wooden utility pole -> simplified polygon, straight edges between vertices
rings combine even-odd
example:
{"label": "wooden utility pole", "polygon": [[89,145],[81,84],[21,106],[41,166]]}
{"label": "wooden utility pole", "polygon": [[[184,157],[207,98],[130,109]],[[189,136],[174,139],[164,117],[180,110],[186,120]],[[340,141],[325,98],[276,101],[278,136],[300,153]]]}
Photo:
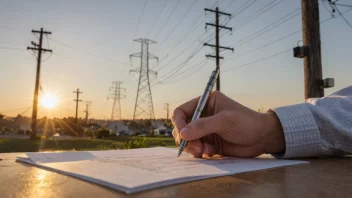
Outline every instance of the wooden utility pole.
{"label": "wooden utility pole", "polygon": [[38,103],[39,88],[40,78],[41,58],[42,52],[52,52],[52,50],[42,48],[43,34],[51,34],[51,32],[44,31],[42,27],[40,30],[41,31],[36,30],[32,30],[32,33],[37,34],[35,33],[39,33],[39,44],[36,44],[36,43],[32,41],[31,44],[35,47],[27,47],[27,51],[28,50],[38,51],[37,64],[36,78],[35,85],[34,97],[33,104],[32,119],[31,130],[32,130],[31,134],[30,139],[35,140],[36,138],[37,121]]}
{"label": "wooden utility pole", "polygon": [[[234,49],[233,48],[225,47],[220,46],[219,36],[220,28],[225,29],[232,31],[232,29],[231,27],[221,26],[219,23],[219,19],[220,15],[226,15],[230,17],[231,17],[231,14],[220,12],[217,6],[215,10],[213,10],[205,8],[205,11],[214,12],[216,21],[215,24],[207,23],[206,24],[206,28],[209,24],[209,26],[213,26],[215,27],[215,31],[216,41],[215,45],[204,43],[204,45],[212,47],[215,47],[216,51],[216,52],[215,56],[211,55],[206,55],[206,57],[215,58],[216,60],[216,69],[220,69],[220,59],[222,59],[224,58],[220,56],[220,48],[234,51]],[[220,72],[219,72],[216,84],[216,90],[220,91]]]}
{"label": "wooden utility pole", "polygon": [[302,22],[303,44],[307,51],[306,56],[304,56],[304,78],[305,94],[305,98],[324,97],[324,86],[322,72],[321,49],[320,33],[320,29],[319,10],[318,0],[301,0],[302,18]]}
{"label": "wooden utility pole", "polygon": [[78,88],[77,87],[77,91],[73,91],[73,93],[76,93],[76,99],[73,100],[76,102],[76,112],[75,116],[76,130],[76,134],[77,136],[81,134],[78,134],[79,129],[78,120],[78,102],[80,102],[83,100],[79,100],[79,94],[81,94],[84,92],[80,92]]}

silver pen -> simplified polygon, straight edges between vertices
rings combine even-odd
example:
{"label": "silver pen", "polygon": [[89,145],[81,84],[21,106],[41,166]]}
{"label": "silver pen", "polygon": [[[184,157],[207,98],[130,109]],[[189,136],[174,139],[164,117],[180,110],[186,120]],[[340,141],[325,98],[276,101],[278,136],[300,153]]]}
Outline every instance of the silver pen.
{"label": "silver pen", "polygon": [[[202,95],[201,96],[194,113],[191,121],[194,121],[200,118],[202,112],[207,102],[209,96],[212,90],[219,73],[219,68],[217,68],[217,69],[213,71],[208,82],[206,87]],[[178,157],[180,156],[184,149],[187,145],[188,141],[181,138],[178,155]]]}

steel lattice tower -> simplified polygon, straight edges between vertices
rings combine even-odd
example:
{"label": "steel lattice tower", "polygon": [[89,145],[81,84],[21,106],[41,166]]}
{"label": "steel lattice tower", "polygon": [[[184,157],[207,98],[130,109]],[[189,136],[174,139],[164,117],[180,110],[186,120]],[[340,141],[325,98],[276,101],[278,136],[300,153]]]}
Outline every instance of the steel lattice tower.
{"label": "steel lattice tower", "polygon": [[134,69],[130,71],[139,73],[139,79],[136,98],[135,106],[134,110],[133,121],[137,119],[149,119],[154,120],[155,118],[153,104],[151,89],[150,84],[150,74],[155,75],[156,77],[157,72],[153,71],[149,68],[149,59],[154,59],[158,60],[157,57],[149,53],[149,44],[155,44],[156,42],[148,39],[140,38],[133,41],[141,43],[141,53],[130,54],[130,58],[134,57],[138,57],[141,59],[141,63],[140,68]]}
{"label": "steel lattice tower", "polygon": [[110,87],[111,94],[110,95],[108,98],[109,99],[113,99],[113,105],[111,115],[111,120],[117,119],[121,120],[122,115],[121,110],[121,105],[120,100],[126,97],[122,93],[122,91],[125,91],[125,88],[121,88],[121,86],[122,82],[118,81],[114,81],[113,83],[112,81],[112,87]]}

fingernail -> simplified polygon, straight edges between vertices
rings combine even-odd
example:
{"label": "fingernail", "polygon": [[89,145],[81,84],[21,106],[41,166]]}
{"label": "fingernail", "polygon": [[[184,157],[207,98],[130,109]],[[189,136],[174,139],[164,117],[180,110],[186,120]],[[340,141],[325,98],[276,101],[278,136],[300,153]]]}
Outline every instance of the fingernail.
{"label": "fingernail", "polygon": [[183,139],[184,138],[190,138],[191,136],[189,132],[188,133],[189,129],[188,128],[184,128],[182,129],[181,129],[180,133]]}

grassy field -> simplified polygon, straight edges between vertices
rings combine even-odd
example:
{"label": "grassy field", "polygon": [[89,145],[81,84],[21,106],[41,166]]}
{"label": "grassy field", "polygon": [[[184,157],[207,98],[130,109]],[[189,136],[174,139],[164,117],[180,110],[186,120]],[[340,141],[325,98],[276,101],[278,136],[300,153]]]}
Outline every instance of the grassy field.
{"label": "grassy field", "polygon": [[139,137],[121,136],[104,139],[78,139],[56,140],[38,140],[16,139],[0,139],[0,153],[9,152],[27,152],[48,151],[83,150],[103,150],[122,149],[141,148],[161,146],[168,147],[175,147],[174,139],[169,137]]}

